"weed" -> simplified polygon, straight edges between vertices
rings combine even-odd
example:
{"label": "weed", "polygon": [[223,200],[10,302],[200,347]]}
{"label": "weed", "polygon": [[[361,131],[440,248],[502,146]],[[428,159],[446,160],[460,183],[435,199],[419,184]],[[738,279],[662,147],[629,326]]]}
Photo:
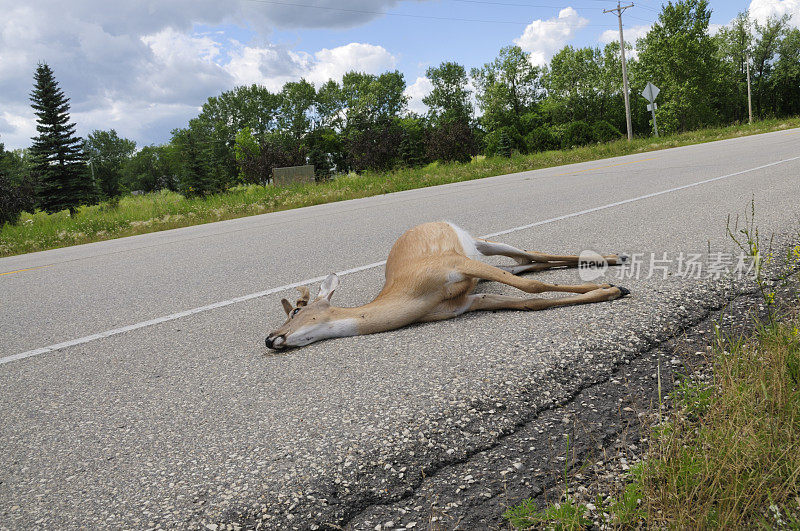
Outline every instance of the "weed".
{"label": "weed", "polygon": [[504,515],[514,527],[520,528],[539,527],[556,530],[573,530],[584,529],[592,523],[586,516],[587,509],[585,505],[575,503],[568,497],[564,502],[551,505],[540,511],[536,508],[536,502],[531,499],[525,500],[518,505],[508,510]]}
{"label": "weed", "polygon": [[569,458],[569,436],[567,436],[563,477],[565,488],[565,498],[563,502],[546,506],[543,510],[538,510],[536,503],[533,499],[528,499],[506,511],[504,515],[514,527],[525,528],[536,526],[556,530],[572,530],[583,529],[592,523],[587,517],[588,509],[586,505],[577,503],[570,497],[568,476],[570,459]]}

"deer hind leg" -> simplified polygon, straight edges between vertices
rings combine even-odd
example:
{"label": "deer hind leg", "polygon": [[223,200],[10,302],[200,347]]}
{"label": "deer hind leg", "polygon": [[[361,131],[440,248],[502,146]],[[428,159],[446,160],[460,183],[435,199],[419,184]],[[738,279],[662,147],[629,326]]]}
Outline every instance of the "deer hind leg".
{"label": "deer hind leg", "polygon": [[470,258],[464,258],[454,265],[458,272],[469,277],[500,282],[514,287],[528,293],[539,293],[551,291],[558,292],[585,293],[599,289],[616,289],[620,297],[624,294],[623,289],[607,284],[594,284],[590,283],[575,285],[562,285],[545,283],[529,278],[516,276],[510,272]]}
{"label": "deer hind leg", "polygon": [[530,298],[524,298],[493,294],[479,294],[469,295],[469,307],[464,311],[499,310],[541,310],[553,307],[583,304],[608,301],[616,299],[627,294],[628,290],[614,286],[609,288],[601,288],[585,293],[572,296],[553,299],[540,298],[536,297]]}
{"label": "deer hind leg", "polygon": [[613,286],[608,288],[599,288],[582,294],[554,299],[538,298],[540,297],[525,298],[494,294],[472,294],[453,299],[443,301],[418,322],[426,322],[443,320],[452,318],[467,312],[490,310],[527,310],[531,311],[542,310],[553,307],[574,305],[610,301],[621,297],[629,293],[627,289]]}
{"label": "deer hind leg", "polygon": [[[474,242],[477,250],[485,256],[493,256],[497,255],[511,257],[517,262],[518,266],[501,266],[500,268],[516,275],[521,273],[544,270],[559,267],[577,267],[579,263],[579,255],[555,255],[522,250],[507,244],[476,238]],[[609,265],[617,265],[625,262],[626,257],[612,254],[603,256]]]}

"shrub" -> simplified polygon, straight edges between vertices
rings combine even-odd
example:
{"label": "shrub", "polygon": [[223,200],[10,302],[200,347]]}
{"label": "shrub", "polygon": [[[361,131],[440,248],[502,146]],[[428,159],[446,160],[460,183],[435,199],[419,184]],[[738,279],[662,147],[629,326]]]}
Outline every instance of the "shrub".
{"label": "shrub", "polygon": [[409,167],[416,167],[425,164],[426,140],[425,129],[425,125],[422,119],[414,117],[408,117],[400,120],[399,124],[402,129],[402,137],[399,149],[399,156],[402,163]]}
{"label": "shrub", "polygon": [[544,125],[544,123],[541,115],[535,112],[529,112],[520,116],[520,129],[523,134],[526,135],[530,134],[533,130],[538,128]]}
{"label": "shrub", "polygon": [[488,156],[494,156],[499,155],[506,156],[510,156],[513,151],[526,152],[525,140],[515,127],[506,126],[497,129],[487,134],[484,139],[485,145],[485,154]]}
{"label": "shrub", "polygon": [[120,184],[123,189],[131,191],[150,192],[166,189],[177,191],[179,184],[177,177],[178,170],[170,162],[176,158],[170,156],[171,148],[167,146],[144,146],[141,150],[130,158],[124,165]]}
{"label": "shrub", "polygon": [[356,171],[370,170],[385,171],[389,169],[394,165],[398,158],[403,132],[398,119],[390,118],[379,120],[375,122],[361,122],[352,125],[347,133],[346,145],[347,149],[349,166]]}
{"label": "shrub", "polygon": [[558,149],[560,147],[560,143],[558,137],[552,129],[548,126],[543,125],[535,128],[525,137],[528,152],[539,152]]}
{"label": "shrub", "polygon": [[303,141],[304,147],[308,152],[309,163],[315,165],[315,178],[319,182],[329,179],[334,172],[339,173],[346,172],[350,169],[347,164],[347,155],[344,146],[342,136],[329,127],[318,127],[306,135]]}
{"label": "shrub", "polygon": [[426,151],[428,158],[433,160],[467,162],[477,153],[477,145],[475,137],[468,121],[461,119],[454,119],[440,122],[437,126],[429,130],[426,139]]}
{"label": "shrub", "polygon": [[618,129],[608,122],[604,120],[599,120],[592,125],[592,129],[595,140],[599,142],[607,142],[619,139],[623,135]]}
{"label": "shrub", "polygon": [[324,151],[319,147],[316,146],[311,148],[307,155],[308,163],[314,166],[315,181],[319,182],[324,181],[330,178],[333,166],[331,162],[329,154]]}
{"label": "shrub", "polygon": [[25,182],[20,186],[14,185],[8,177],[0,170],[0,226],[6,223],[15,224],[19,219],[21,212],[28,210],[33,210],[34,204],[33,194],[30,186],[25,186]]}
{"label": "shrub", "polygon": [[562,147],[567,148],[587,145],[595,142],[594,134],[591,126],[583,121],[576,121],[567,125],[566,129],[562,138]]}

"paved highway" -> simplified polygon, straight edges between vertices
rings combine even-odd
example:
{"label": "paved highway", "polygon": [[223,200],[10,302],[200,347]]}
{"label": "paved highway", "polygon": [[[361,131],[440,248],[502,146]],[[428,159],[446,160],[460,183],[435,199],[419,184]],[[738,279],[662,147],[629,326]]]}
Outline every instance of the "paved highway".
{"label": "paved highway", "polygon": [[[589,379],[601,379],[643,345],[671,336],[706,297],[720,297],[707,282],[677,275],[644,277],[652,252],[674,259],[681,253],[730,250],[725,230],[727,215],[745,214],[753,198],[761,231],[796,235],[800,222],[800,130],[791,130],[374,197],[0,259],[0,528],[22,528],[195,526],[226,521],[254,522],[262,517],[268,527],[345,523],[371,504],[413,492],[423,468],[433,469],[461,459],[513,429],[516,422]],[[395,238],[414,224],[443,218],[477,235],[498,234],[494,239],[529,249],[560,253],[588,250],[642,253],[644,275],[614,281],[632,289],[632,297],[607,303],[534,312],[481,313],[377,335],[334,340],[276,355],[264,348],[265,333],[284,321],[279,299],[292,296],[292,286],[344,270],[334,303],[352,306],[367,302],[381,289],[383,261]],[[576,270],[538,274],[544,281],[579,282]],[[513,293],[511,288],[481,284],[486,292]]]}

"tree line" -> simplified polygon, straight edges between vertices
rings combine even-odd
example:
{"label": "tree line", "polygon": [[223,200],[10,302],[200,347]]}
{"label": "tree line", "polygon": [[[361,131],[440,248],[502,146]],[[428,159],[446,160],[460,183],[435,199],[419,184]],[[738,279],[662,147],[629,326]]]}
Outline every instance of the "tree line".
{"label": "tree line", "polygon": [[[75,136],[75,125],[69,122],[69,104],[46,63],[37,67],[31,101],[37,117],[37,135],[29,149],[6,152],[0,143],[0,222],[15,222],[20,211],[38,208],[52,213],[138,191],[175,190],[187,196],[215,193],[239,184],[266,184],[274,167],[314,164],[317,180],[338,173],[420,166],[435,161],[468,161],[476,155],[505,156],[578,146],[621,138],[625,125],[619,42],[602,47],[564,47],[543,67],[532,64],[529,53],[516,46],[503,47],[493,61],[470,70],[452,61],[426,70],[433,89],[423,100],[429,110],[424,116],[409,111],[404,75],[397,70],[375,75],[352,71],[317,87],[304,79],[286,83],[278,93],[259,85],[241,86],[208,99],[188,126],[173,131],[169,143],[141,147],[111,131],[93,131],[85,140]],[[649,80],[661,88],[657,119],[664,134],[747,120],[747,68],[750,61],[754,115],[760,118],[800,115],[800,30],[790,27],[788,16],[756,22],[743,13],[712,36],[709,30],[710,12],[707,0],[680,0],[664,5],[657,21],[638,43],[628,63],[634,134],[648,135],[652,127],[646,101],[638,95]]]}

